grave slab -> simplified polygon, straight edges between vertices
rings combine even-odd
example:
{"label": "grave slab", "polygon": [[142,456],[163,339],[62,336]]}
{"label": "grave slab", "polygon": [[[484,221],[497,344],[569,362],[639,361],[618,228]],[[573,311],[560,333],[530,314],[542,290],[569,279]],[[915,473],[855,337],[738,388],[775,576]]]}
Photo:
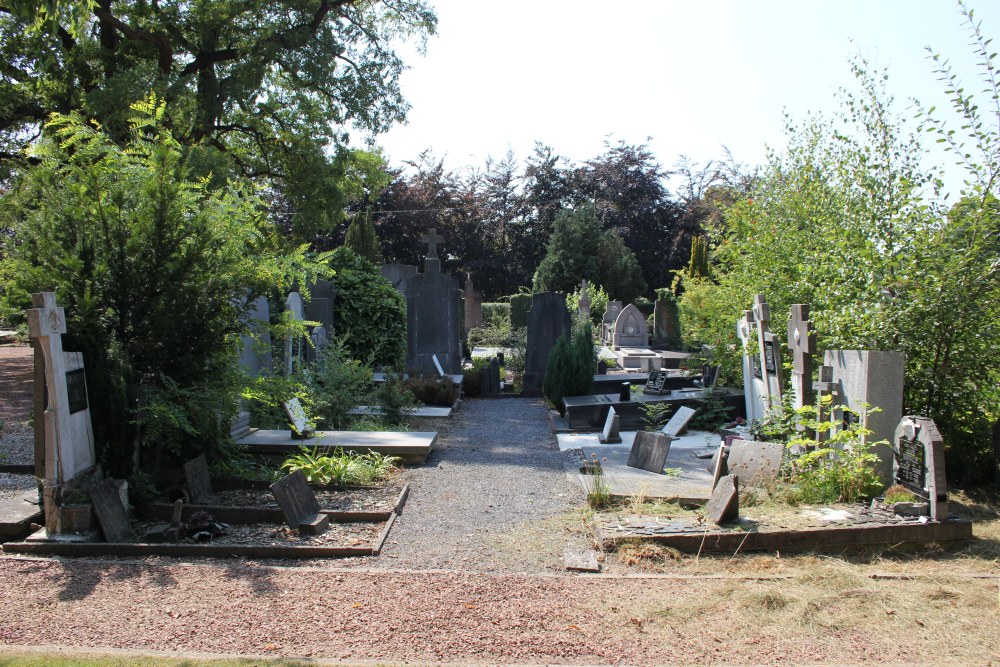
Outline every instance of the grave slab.
{"label": "grave slab", "polygon": [[205,455],[200,455],[184,464],[184,474],[192,504],[211,504],[215,499]]}
{"label": "grave slab", "polygon": [[740,478],[740,483],[745,486],[766,486],[775,480],[779,471],[784,449],[784,445],[780,443],[771,443],[741,440],[734,440],[730,449],[727,462],[729,473]]}
{"label": "grave slab", "polygon": [[658,432],[639,431],[636,435],[632,445],[627,463],[628,466],[659,474],[663,472],[673,438]]}
{"label": "grave slab", "polygon": [[727,475],[720,478],[705,508],[705,518],[717,524],[732,522],[739,517],[739,496],[738,492],[739,478],[734,475]]}
{"label": "grave slab", "polygon": [[252,453],[271,454],[297,453],[301,445],[311,448],[316,446],[342,449],[361,453],[373,451],[386,455],[400,456],[406,464],[412,465],[424,463],[432,450],[438,436],[438,432],[365,432],[343,431],[318,431],[313,437],[303,440],[291,438],[287,430],[256,430],[235,442],[245,447]]}
{"label": "grave slab", "polygon": [[610,444],[621,443],[619,417],[612,407],[608,413],[604,428],[599,438],[601,444]]}
{"label": "grave slab", "polygon": [[563,557],[565,569],[573,571],[590,572],[600,572],[600,567],[596,552],[589,549],[565,549]]}
{"label": "grave slab", "polygon": [[688,406],[681,405],[677,407],[674,413],[661,430],[662,433],[671,437],[677,437],[686,430],[688,424],[696,412],[696,410]]}
{"label": "grave slab", "polygon": [[30,532],[31,523],[40,523],[44,520],[38,501],[38,494],[36,490],[30,490],[19,494],[10,496],[0,499],[0,537],[14,537],[24,535]]}
{"label": "grave slab", "polygon": [[289,527],[298,530],[301,534],[316,535],[325,531],[329,524],[329,518],[326,514],[320,515],[320,507],[314,492],[308,485],[304,474],[300,469],[271,484],[270,489]]}
{"label": "grave slab", "polygon": [[115,543],[131,542],[133,535],[127,506],[122,497],[122,480],[105,479],[92,485],[89,492],[96,516],[106,542]]}

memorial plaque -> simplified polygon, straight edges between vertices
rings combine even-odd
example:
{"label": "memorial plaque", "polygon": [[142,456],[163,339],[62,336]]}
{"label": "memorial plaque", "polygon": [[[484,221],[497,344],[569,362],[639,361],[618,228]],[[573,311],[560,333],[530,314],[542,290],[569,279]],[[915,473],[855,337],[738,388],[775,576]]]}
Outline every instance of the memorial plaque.
{"label": "memorial plaque", "polygon": [[897,457],[896,481],[901,484],[923,495],[925,491],[926,468],[925,467],[924,444],[915,437],[911,439],[902,436],[899,440],[899,451]]}
{"label": "memorial plaque", "polygon": [[71,414],[88,409],[88,400],[86,386],[85,370],[82,367],[77,369],[65,372],[66,380],[69,414]]}
{"label": "memorial plaque", "polygon": [[765,370],[770,374],[777,373],[777,366],[775,362],[776,357],[775,354],[775,341],[771,340],[764,340],[764,346]]}
{"label": "memorial plaque", "polygon": [[667,370],[653,370],[650,373],[644,389],[644,394],[656,395],[660,395],[664,393],[664,386],[669,374]]}
{"label": "memorial plaque", "polygon": [[195,504],[209,504],[215,500],[215,495],[212,486],[206,459],[204,455],[200,455],[184,464],[184,471],[191,502]]}

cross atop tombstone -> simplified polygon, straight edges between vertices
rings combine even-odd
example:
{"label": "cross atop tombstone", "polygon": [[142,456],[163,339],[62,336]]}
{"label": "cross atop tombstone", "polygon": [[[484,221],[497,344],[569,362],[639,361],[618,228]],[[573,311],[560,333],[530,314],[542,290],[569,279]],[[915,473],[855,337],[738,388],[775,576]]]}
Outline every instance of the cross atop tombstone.
{"label": "cross atop tombstone", "polygon": [[811,380],[813,371],[813,356],[816,352],[816,333],[812,323],[809,319],[809,304],[792,304],[790,318],[787,326],[788,336],[788,345],[793,357],[793,365],[792,386],[794,394],[794,407],[798,409],[812,402]]}
{"label": "cross atop tombstone", "polygon": [[437,243],[441,243],[444,241],[444,237],[436,233],[436,228],[430,228],[427,235],[421,237],[421,240],[428,245],[428,249],[426,257],[428,259],[434,259],[438,258],[437,251]]}
{"label": "cross atop tombstone", "polygon": [[757,294],[754,299],[752,314],[757,324],[757,332],[758,351],[763,382],[764,397],[768,408],[773,407],[781,402],[781,373],[780,350],[779,344],[775,336],[769,331],[770,309],[763,294]]}

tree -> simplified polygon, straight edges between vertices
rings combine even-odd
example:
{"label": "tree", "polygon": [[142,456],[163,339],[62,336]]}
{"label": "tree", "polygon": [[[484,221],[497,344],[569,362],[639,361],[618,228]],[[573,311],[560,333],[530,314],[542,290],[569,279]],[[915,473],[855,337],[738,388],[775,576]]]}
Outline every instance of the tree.
{"label": "tree", "polygon": [[351,222],[346,233],[344,245],[350,248],[359,256],[376,265],[382,263],[381,245],[373,225],[371,211],[357,214]]}
{"label": "tree", "polygon": [[535,273],[533,288],[534,292],[555,291],[569,293],[584,279],[600,284],[600,267],[598,257],[602,236],[601,224],[596,215],[596,210],[592,205],[584,204],[572,211],[563,211],[554,219],[551,237],[548,242],[546,254]]}
{"label": "tree", "polygon": [[600,281],[611,299],[631,303],[646,292],[647,285],[636,257],[624,243],[615,229],[605,231],[598,246],[598,257]]}
{"label": "tree", "polygon": [[76,111],[99,122],[113,140],[125,140],[129,131],[128,102],[153,92],[167,103],[165,122],[178,142],[193,147],[189,166],[196,174],[212,174],[219,186],[233,173],[274,183],[295,209],[294,231],[302,239],[341,220],[344,204],[369,190],[384,187],[381,157],[347,147],[347,128],[375,134],[402,120],[407,109],[397,84],[403,64],[393,48],[398,38],[415,38],[419,43],[435,30],[436,17],[423,0],[381,1],[331,0],[290,0],[277,11],[266,2],[228,0],[194,3],[169,0],[153,3],[76,0],[4,0],[0,2],[0,108],[0,156],[8,170],[22,147],[38,140],[40,124],[52,113]]}

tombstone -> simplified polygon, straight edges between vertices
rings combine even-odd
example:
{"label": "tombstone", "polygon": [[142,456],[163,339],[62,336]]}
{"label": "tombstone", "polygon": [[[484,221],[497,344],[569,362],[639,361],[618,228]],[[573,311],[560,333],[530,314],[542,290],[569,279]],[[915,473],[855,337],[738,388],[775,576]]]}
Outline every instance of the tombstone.
{"label": "tombstone", "polygon": [[483,397],[492,397],[496,396],[500,393],[499,376],[499,370],[500,364],[498,359],[494,357],[489,364],[480,368],[480,395]]}
{"label": "tombstone", "polygon": [[63,352],[61,336],[66,330],[64,309],[57,306],[54,292],[32,293],[33,308],[27,311],[29,334],[44,361],[44,381],[47,400],[43,415],[36,414],[35,428],[44,433],[44,480],[43,497],[45,512],[46,528],[49,533],[61,532],[59,505],[62,486],[92,469],[96,462],[94,439],[90,416],[83,357],[81,353]]}
{"label": "tombstone", "polygon": [[649,332],[647,320],[634,304],[628,304],[619,314],[615,321],[613,333],[613,344],[614,348],[631,347],[639,347],[646,348],[649,344]]}
{"label": "tombstone", "polygon": [[609,408],[608,413],[602,433],[599,436],[599,442],[603,444],[608,444],[621,443],[622,441],[620,434],[620,418],[613,406]]}
{"label": "tombstone", "polygon": [[660,431],[666,435],[675,438],[683,433],[686,429],[688,423],[696,412],[696,410],[688,406],[679,406],[665,426]]}
{"label": "tombstone", "polygon": [[524,395],[538,395],[541,389],[550,352],[561,334],[571,335],[571,319],[566,306],[566,301],[563,295],[551,291],[532,295],[531,307],[528,314],[526,361],[523,383]]}
{"label": "tombstone", "polygon": [[766,388],[758,368],[759,363],[756,356],[751,352],[750,341],[756,339],[755,331],[757,324],[754,319],[752,310],[745,310],[741,319],[737,323],[737,335],[741,343],[743,352],[742,361],[746,416],[748,422],[762,419],[768,407],[766,400]]}
{"label": "tombstone", "polygon": [[406,294],[406,282],[419,274],[418,267],[411,265],[394,263],[380,266],[380,274],[389,281],[395,289],[404,295]]}
{"label": "tombstone", "polygon": [[[905,355],[901,352],[884,351],[826,350],[824,364],[832,367],[832,380],[838,391],[838,395],[834,400],[834,405],[845,405],[855,411],[862,412],[864,404],[880,408],[879,412],[863,414],[863,426],[873,432],[866,438],[870,442],[885,441],[889,443],[893,442],[895,430],[902,416],[905,361]],[[890,444],[883,444],[871,449],[880,459],[878,470],[882,482],[888,482],[892,477],[893,453]]]}
{"label": "tombstone", "polygon": [[785,448],[782,443],[772,443],[742,440],[733,440],[726,462],[730,476],[734,475],[740,478],[742,484],[746,486],[767,486],[773,483],[777,478]]}
{"label": "tombstone", "polygon": [[606,361],[602,359],[598,359],[596,366],[596,374],[603,375],[607,374],[608,370],[608,365]]}
{"label": "tombstone", "polygon": [[763,295],[759,294],[754,297],[753,312],[757,327],[758,348],[760,359],[760,367],[763,377],[768,407],[775,407],[781,403],[782,380],[781,374],[782,368],[780,352],[780,343],[777,337],[769,331],[770,315],[769,307]]}
{"label": "tombstone", "polygon": [[212,504],[215,500],[215,495],[212,486],[206,459],[204,455],[200,455],[184,464],[184,473],[191,504]]}
{"label": "tombstone", "polygon": [[649,395],[661,395],[670,391],[664,388],[669,375],[669,371],[662,369],[650,371],[643,393]]}
{"label": "tombstone", "polygon": [[466,273],[466,280],[464,290],[464,325],[465,331],[482,326],[482,304],[481,295],[474,288],[471,273]]}
{"label": "tombstone", "polygon": [[[284,366],[286,375],[290,375],[301,366],[303,355],[303,340],[300,334],[289,334],[285,336],[284,347]],[[286,298],[286,312],[289,319],[293,322],[304,322],[304,305],[301,295],[294,291],[288,294]]]}
{"label": "tombstone", "polygon": [[327,331],[329,336],[335,329],[334,312],[336,293],[334,283],[324,279],[317,279],[311,288],[311,298],[306,307],[306,319],[319,322]]}
{"label": "tombstone", "polygon": [[652,342],[654,346],[660,347],[681,348],[681,342],[678,307],[674,299],[657,299],[654,303]]}
{"label": "tombstone", "polygon": [[291,435],[294,440],[296,438],[305,439],[312,436],[314,432],[314,426],[309,420],[298,398],[293,398],[282,403],[284,409],[292,425],[293,429]]}
{"label": "tombstone", "polygon": [[326,531],[329,525],[329,515],[319,513],[320,507],[315,494],[308,484],[304,474],[300,469],[271,484],[270,489],[289,527],[298,530],[301,535],[319,535]]}
{"label": "tombstone", "polygon": [[106,542],[113,543],[129,542],[134,538],[128,511],[127,496],[127,484],[124,480],[104,479],[92,485],[89,490],[91,501]]}
{"label": "tombstone", "polygon": [[407,306],[407,367],[418,373],[437,375],[438,371],[432,358],[436,355],[445,374],[456,374],[461,372],[464,307],[462,303],[462,293],[455,278],[441,273],[440,260],[437,256],[436,245],[444,239],[433,228],[423,239],[428,245],[428,253],[425,262],[424,272],[407,280],[405,286]]}
{"label": "tombstone", "polygon": [[894,451],[894,471],[893,478],[895,482],[904,486],[929,504],[929,517],[936,521],[945,521],[949,516],[943,440],[933,420],[929,418],[916,416],[904,416],[900,421],[893,435]]}
{"label": "tombstone", "polygon": [[310,338],[312,345],[307,349],[310,360],[315,360],[329,344],[329,337],[326,328],[322,325],[313,327],[310,333]]}
{"label": "tombstone", "polygon": [[580,319],[585,322],[590,320],[591,314],[591,302],[588,290],[589,281],[585,279],[581,282],[580,291],[580,295],[578,303],[578,310]]}
{"label": "tombstone", "polygon": [[722,524],[736,520],[739,516],[739,477],[731,474],[721,477],[714,487],[710,498],[705,507],[705,518],[717,524]]}
{"label": "tombstone", "polygon": [[792,304],[790,318],[787,326],[788,332],[788,345],[793,361],[793,371],[791,381],[793,393],[793,408],[798,409],[806,405],[811,405],[813,400],[813,394],[811,385],[813,372],[813,357],[816,352],[816,333],[812,323],[809,319],[809,304]]}
{"label": "tombstone", "polygon": [[663,474],[665,463],[669,453],[671,443],[674,439],[660,432],[638,431],[628,457],[627,466],[640,469],[659,474]]}
{"label": "tombstone", "polygon": [[613,337],[613,331],[615,322],[623,307],[622,301],[609,301],[606,308],[602,321],[602,328],[601,332],[602,342],[609,344]]}
{"label": "tombstone", "polygon": [[720,443],[712,459],[712,463],[710,467],[710,471],[713,475],[712,489],[714,490],[722,477],[729,475],[727,460],[726,447],[726,443]]}
{"label": "tombstone", "polygon": [[270,373],[272,369],[272,357],[269,321],[269,306],[267,298],[263,296],[259,296],[249,303],[244,315],[244,320],[248,329],[248,333],[241,336],[242,347],[239,359],[240,366],[250,377],[259,377]]}
{"label": "tombstone", "polygon": [[490,365],[491,385],[493,388],[494,393],[499,394],[501,382],[500,375],[501,358],[495,357],[491,360]]}
{"label": "tombstone", "polygon": [[597,558],[597,554],[591,549],[565,549],[563,557],[565,570],[585,572],[600,572],[600,567]]}

